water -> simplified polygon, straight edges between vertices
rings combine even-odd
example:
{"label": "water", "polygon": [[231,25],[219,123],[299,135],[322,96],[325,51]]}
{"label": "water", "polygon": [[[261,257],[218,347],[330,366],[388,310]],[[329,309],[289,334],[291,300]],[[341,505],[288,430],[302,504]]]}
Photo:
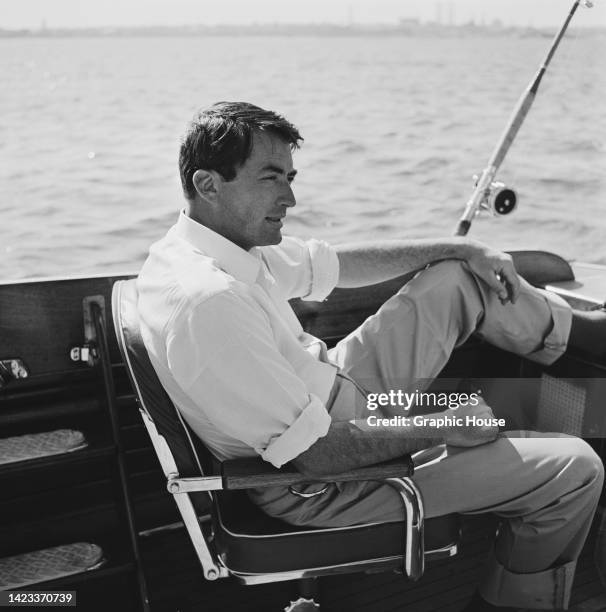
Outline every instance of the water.
{"label": "water", "polygon": [[[338,241],[388,238],[442,236],[451,234],[471,189],[471,175],[483,168],[519,95],[538,66],[550,42],[547,38],[434,38],[194,37],[188,38],[0,39],[0,256],[0,279],[138,270],[150,244],[168,229],[182,204],[176,162],[180,134],[196,107],[224,99],[244,99],[281,112],[300,128],[306,142],[294,159],[299,172],[294,189],[299,203],[285,226],[288,233]],[[520,210],[506,218],[476,220],[470,235],[501,248],[539,248],[558,252],[565,257],[606,264],[606,74],[600,60],[606,56],[606,37],[572,36],[566,37],[535,103],[499,175],[520,192]]]}

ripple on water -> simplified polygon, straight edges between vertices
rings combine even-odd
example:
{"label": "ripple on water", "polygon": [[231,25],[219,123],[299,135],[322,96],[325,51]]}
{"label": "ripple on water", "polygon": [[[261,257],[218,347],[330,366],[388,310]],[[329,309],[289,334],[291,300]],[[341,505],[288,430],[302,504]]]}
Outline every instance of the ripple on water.
{"label": "ripple on water", "polygon": [[[174,222],[182,198],[175,174],[179,138],[195,108],[218,99],[248,99],[281,112],[300,127],[307,139],[297,161],[302,171],[296,187],[299,203],[286,220],[287,233],[321,237],[330,241],[384,237],[449,235],[469,193],[469,177],[487,155],[511,108],[503,95],[530,54],[542,55],[546,41],[539,39],[482,39],[480,52],[474,40],[431,38],[364,39],[362,51],[359,39],[296,39],[285,55],[283,38],[258,38],[246,45],[227,37],[207,39],[79,39],[11,40],[12,58],[0,57],[0,69],[7,66],[0,103],[0,122],[5,126],[0,143],[1,198],[0,247],[11,244],[16,249],[0,259],[0,277],[46,273],[59,274],[87,267],[102,273],[109,264],[132,265]],[[574,112],[563,117],[558,93],[546,90],[507,159],[507,176],[513,176],[521,197],[520,210],[506,218],[474,221],[473,237],[503,244],[547,245],[577,255],[579,259],[606,262],[606,215],[602,214],[605,184],[606,123],[601,116]],[[606,72],[591,62],[576,69],[580,83],[592,83],[592,89],[573,88],[565,95],[570,109],[581,109],[601,104],[606,87]],[[495,57],[500,62],[499,71],[479,72],[483,56]],[[241,66],[263,65],[266,77],[260,85],[258,71],[241,71]],[[576,45],[593,57],[592,41],[580,37]],[[201,74],[197,62],[199,57],[210,58]],[[277,76],[283,86],[277,93],[270,87]],[[62,86],[49,93],[48,86],[56,81]]]}
{"label": "ripple on water", "polygon": [[429,156],[419,161],[415,166],[415,173],[426,173],[431,172],[436,170],[440,170],[446,167],[451,163],[449,158],[438,156]]}
{"label": "ripple on water", "polygon": [[338,140],[332,145],[334,149],[338,150],[340,153],[345,154],[362,153],[367,151],[367,147],[364,143],[357,141],[345,139],[346,140]]}

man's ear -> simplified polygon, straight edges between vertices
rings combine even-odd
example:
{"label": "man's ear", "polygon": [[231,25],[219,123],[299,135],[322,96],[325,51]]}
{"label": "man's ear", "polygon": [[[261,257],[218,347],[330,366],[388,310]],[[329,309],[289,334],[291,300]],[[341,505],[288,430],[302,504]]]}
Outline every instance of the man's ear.
{"label": "man's ear", "polygon": [[215,171],[209,170],[199,169],[194,172],[192,177],[192,181],[195,188],[200,197],[205,200],[215,200],[219,186],[219,182],[222,180],[219,174]]}

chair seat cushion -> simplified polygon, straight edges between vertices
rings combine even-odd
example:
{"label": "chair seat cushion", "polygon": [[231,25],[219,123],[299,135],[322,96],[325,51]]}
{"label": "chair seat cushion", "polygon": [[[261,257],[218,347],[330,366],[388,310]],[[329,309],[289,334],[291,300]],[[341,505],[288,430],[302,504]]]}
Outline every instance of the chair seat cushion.
{"label": "chair seat cushion", "polygon": [[[258,574],[290,571],[304,568],[310,569],[394,556],[402,556],[405,531],[405,522],[377,523],[335,528],[297,527],[266,515],[252,503],[244,492],[225,492],[217,495],[215,526],[217,547],[224,563],[233,572]],[[435,550],[455,544],[459,538],[459,523],[456,514],[425,520],[425,551]]]}

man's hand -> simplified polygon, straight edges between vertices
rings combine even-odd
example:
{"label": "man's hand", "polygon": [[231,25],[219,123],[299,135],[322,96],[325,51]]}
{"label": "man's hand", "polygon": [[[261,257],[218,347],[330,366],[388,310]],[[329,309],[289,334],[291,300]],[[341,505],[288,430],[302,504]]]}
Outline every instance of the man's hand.
{"label": "man's hand", "polygon": [[512,257],[508,254],[495,250],[479,242],[470,241],[470,252],[466,259],[470,268],[476,275],[490,286],[498,295],[503,305],[508,301],[515,303],[519,295],[520,289],[520,281],[515,270]]}
{"label": "man's hand", "polygon": [[[445,435],[445,443],[449,445],[461,447],[470,447],[482,445],[491,442],[495,440],[499,431],[498,426],[469,426],[465,425],[459,426],[454,425],[448,428]],[[478,406],[461,406],[453,412],[453,415],[462,419],[464,424],[467,416],[474,417],[481,419],[495,419],[494,415],[490,407],[480,397]]]}

